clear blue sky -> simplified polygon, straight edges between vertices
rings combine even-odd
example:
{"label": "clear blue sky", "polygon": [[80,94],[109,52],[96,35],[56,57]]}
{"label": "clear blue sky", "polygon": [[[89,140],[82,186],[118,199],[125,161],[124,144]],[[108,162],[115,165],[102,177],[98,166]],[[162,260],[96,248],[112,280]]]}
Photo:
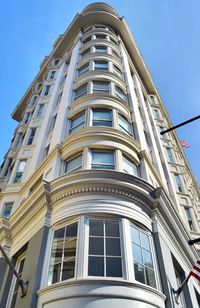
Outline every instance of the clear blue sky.
{"label": "clear blue sky", "polygon": [[[161,96],[173,123],[176,124],[200,114],[200,36],[199,32],[200,26],[200,0],[194,0],[116,0],[106,1],[114,7],[127,21],[143,57],[152,75],[155,84]],[[12,135],[17,123],[9,116],[38,71],[42,59],[51,52],[53,43],[59,34],[63,33],[77,12],[81,12],[84,7],[94,1],[78,0],[74,1],[60,0],[25,0],[1,0],[0,5],[1,16],[0,21],[0,65],[1,69],[0,96],[0,121],[1,125],[0,136],[0,164],[9,146]],[[200,119],[177,130],[179,140],[186,139],[191,148],[184,150],[196,177],[200,181],[200,161],[199,157],[200,143]]]}

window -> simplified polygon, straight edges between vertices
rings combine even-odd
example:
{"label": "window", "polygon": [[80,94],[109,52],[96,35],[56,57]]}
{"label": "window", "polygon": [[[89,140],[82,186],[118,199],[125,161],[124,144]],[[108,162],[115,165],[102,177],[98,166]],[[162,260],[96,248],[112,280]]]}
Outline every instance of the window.
{"label": "window", "polygon": [[68,133],[72,133],[79,130],[80,129],[85,127],[85,113],[81,113],[83,114],[80,114],[72,119],[71,118],[70,128],[70,132]]}
{"label": "window", "polygon": [[46,147],[44,151],[44,158],[48,155],[50,146],[50,144],[47,146]]}
{"label": "window", "polygon": [[82,58],[83,57],[87,55],[90,54],[90,48],[89,48],[85,50],[81,53]]}
{"label": "window", "polygon": [[60,60],[59,59],[55,59],[53,65],[56,66],[59,64]]}
{"label": "window", "polygon": [[63,92],[62,92],[60,93],[59,93],[57,98],[56,105],[56,106],[59,105],[60,102],[62,97]]}
{"label": "window", "polygon": [[46,85],[48,86],[45,86],[43,95],[46,96],[48,96],[50,91],[50,85]]}
{"label": "window", "polygon": [[26,112],[24,118],[24,122],[25,124],[28,123],[29,120],[31,115],[30,112]]}
{"label": "window", "polygon": [[89,219],[89,241],[88,264],[88,276],[114,277],[122,277],[122,263],[120,239],[120,235],[119,220],[99,220]]}
{"label": "window", "polygon": [[118,58],[120,58],[119,54],[114,50],[112,48],[112,54]]}
{"label": "window", "polygon": [[36,117],[41,117],[44,109],[44,104],[39,104],[37,112]]}
{"label": "window", "polygon": [[[15,277],[14,279],[14,289],[12,295],[11,303],[9,307],[10,308],[15,308],[15,306],[16,302],[19,289],[19,284]],[[25,256],[24,256],[17,260],[16,267],[16,269],[20,278],[22,276],[23,268],[24,268]]]}
{"label": "window", "polygon": [[122,157],[123,161],[123,171],[129,174],[136,176],[138,176],[138,170],[137,166],[133,163],[127,158],[124,156]]}
{"label": "window", "polygon": [[17,171],[14,179],[14,183],[20,183],[21,181],[22,176],[26,165],[26,160],[21,160],[19,163]]}
{"label": "window", "polygon": [[151,286],[152,287],[156,288],[156,284],[154,268],[152,254],[150,243],[150,239],[148,234],[142,231],[138,228],[132,225],[130,227],[131,234],[132,256],[135,275],[135,280],[139,281],[140,282]]}
{"label": "window", "polygon": [[50,71],[49,75],[49,79],[54,79],[55,77],[56,71]]}
{"label": "window", "polygon": [[57,113],[51,120],[50,129],[49,128],[49,133],[54,129],[57,117]]}
{"label": "window", "polygon": [[3,207],[2,216],[6,218],[9,218],[12,210],[13,204],[13,202],[6,202]]}
{"label": "window", "polygon": [[180,178],[178,174],[174,174],[175,179],[177,187],[179,192],[183,192],[183,190]]}
{"label": "window", "polygon": [[108,152],[110,151],[103,152],[105,151],[100,151],[92,150],[92,161],[91,168],[94,169],[111,169],[111,170],[115,169],[114,158],[114,152]]}
{"label": "window", "polygon": [[117,44],[117,42],[114,38],[110,36],[110,41],[111,41],[115,44]]}
{"label": "window", "polygon": [[17,138],[16,136],[15,147],[18,147],[22,144],[23,140],[23,133],[21,132],[22,133],[18,133]]}
{"label": "window", "polygon": [[91,40],[91,36],[89,36],[83,40],[83,43],[86,43],[90,41]]}
{"label": "window", "polygon": [[94,61],[94,69],[101,70],[108,70],[108,62],[102,61]]}
{"label": "window", "polygon": [[64,173],[69,173],[67,172],[79,170],[82,168],[82,154],[81,154],[77,156],[72,158],[65,162],[64,171]]}
{"label": "window", "polygon": [[186,207],[184,208],[186,217],[189,227],[191,231],[194,231],[193,220],[192,222],[191,212],[190,208]]}
{"label": "window", "polygon": [[[163,139],[166,139],[168,134],[167,133],[163,135],[161,135],[159,136]],[[166,130],[166,128],[164,127],[159,127],[160,131],[160,133]]]}
{"label": "window", "polygon": [[94,46],[95,48],[95,52],[98,53],[107,53],[107,47],[103,46]]}
{"label": "window", "polygon": [[41,81],[39,84],[38,82],[35,88],[36,91],[39,91],[41,89],[42,85]]}
{"label": "window", "polygon": [[125,132],[130,134],[132,133],[131,129],[131,125],[123,116],[119,115],[118,116],[118,122],[120,130],[125,131]]}
{"label": "window", "polygon": [[87,84],[84,84],[84,85],[75,90],[75,99],[87,93]]}
{"label": "window", "polygon": [[99,93],[103,92],[105,93],[109,93],[109,82],[97,81],[93,81],[93,93]]}
{"label": "window", "polygon": [[75,277],[76,255],[77,236],[78,222],[76,222],[54,231],[54,234],[52,246],[50,262],[48,277],[48,285],[54,284],[54,283],[69,279]]}
{"label": "window", "polygon": [[160,111],[157,109],[153,109],[155,118],[157,119],[161,119]]}
{"label": "window", "polygon": [[115,65],[113,63],[113,73],[118,76],[118,77],[122,79],[123,77],[121,70]]}
{"label": "window", "polygon": [[30,131],[29,137],[27,143],[27,145],[32,145],[34,137],[36,132],[36,128],[31,128]]}
{"label": "window", "polygon": [[93,114],[92,123],[93,126],[107,126],[111,127],[112,125],[112,111],[110,110],[102,110],[104,109],[100,110],[94,109],[92,111]]}
{"label": "window", "polygon": [[125,93],[122,91],[124,90],[122,90],[117,86],[115,86],[115,95],[119,98],[126,102],[127,102],[127,97]]}
{"label": "window", "polygon": [[30,102],[30,104],[31,106],[35,104],[36,101],[38,96],[33,96]]}
{"label": "window", "polygon": [[78,69],[78,75],[80,75],[88,71],[89,69],[89,63],[86,64],[82,66],[82,67]]}
{"label": "window", "polygon": [[170,162],[174,162],[174,159],[172,149],[167,147],[166,150],[168,158]]}
{"label": "window", "polygon": [[7,160],[7,164],[6,169],[4,173],[4,177],[6,177],[9,173],[11,171],[11,167],[10,169],[13,160],[11,159],[13,158],[8,158]]}
{"label": "window", "polygon": [[102,40],[100,39],[106,39],[106,35],[100,34],[96,34],[96,39]]}

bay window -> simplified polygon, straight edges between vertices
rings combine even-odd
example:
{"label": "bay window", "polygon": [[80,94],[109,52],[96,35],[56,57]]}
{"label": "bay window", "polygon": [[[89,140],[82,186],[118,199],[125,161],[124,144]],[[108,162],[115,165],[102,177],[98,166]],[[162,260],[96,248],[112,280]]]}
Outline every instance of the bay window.
{"label": "bay window", "polygon": [[138,176],[138,169],[136,165],[132,162],[125,156],[123,154],[122,160],[123,158],[123,171],[129,174],[136,176]]}
{"label": "bay window", "polygon": [[84,84],[84,85],[75,90],[75,99],[87,93],[87,84]]}
{"label": "bay window", "polygon": [[113,170],[115,169],[114,158],[114,151],[104,151],[92,150],[91,152],[92,156],[92,160],[91,167],[93,169],[108,169]]}
{"label": "bay window", "polygon": [[126,102],[127,102],[127,97],[125,93],[124,93],[122,89],[117,86],[115,86],[115,95],[122,100]]}
{"label": "bay window", "polygon": [[70,159],[65,162],[64,171],[64,173],[67,173],[71,171],[75,171],[81,169],[82,167],[82,154],[79,155],[74,157]]}
{"label": "bay window", "polygon": [[81,113],[83,114],[80,114],[77,116],[71,119],[70,126],[70,132],[69,132],[70,134],[75,132],[79,130],[80,129],[85,127],[85,113]]}
{"label": "bay window", "polygon": [[78,75],[80,75],[88,71],[89,69],[89,63],[86,64],[82,66],[78,69]]}
{"label": "bay window", "polygon": [[93,93],[109,93],[109,84],[110,84],[109,82],[97,81],[93,81]]}
{"label": "bay window", "polygon": [[93,115],[92,120],[92,125],[95,126],[107,126],[111,127],[112,125],[112,111],[110,110],[97,109],[93,109],[92,112]]}
{"label": "bay window", "polygon": [[94,46],[95,48],[95,52],[98,53],[107,53],[107,47],[105,46]]}
{"label": "bay window", "polygon": [[124,117],[119,114],[118,117],[118,123],[120,130],[125,131],[125,132],[130,134],[132,133],[131,129],[131,125]]}
{"label": "bay window", "polygon": [[108,62],[104,61],[94,61],[94,69],[101,70],[108,70]]}

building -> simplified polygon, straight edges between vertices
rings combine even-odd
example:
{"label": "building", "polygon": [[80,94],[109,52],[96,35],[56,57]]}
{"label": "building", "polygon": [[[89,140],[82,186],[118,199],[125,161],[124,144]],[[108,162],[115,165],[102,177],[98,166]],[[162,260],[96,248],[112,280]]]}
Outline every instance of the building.
{"label": "building", "polygon": [[1,169],[0,216],[0,241],[23,280],[29,282],[26,296],[21,297],[21,291],[4,258],[0,259],[1,276],[0,285],[0,308],[57,308],[104,307],[149,308],[200,307],[200,289],[196,280],[191,277],[180,298],[180,304],[176,305],[173,289],[177,289],[198,257],[198,247],[190,247],[187,242],[189,238],[200,237],[199,218],[199,192],[197,184],[174,131],[161,136],[159,132],[172,125],[169,117],[131,34],[126,22],[113,8],[104,3],[93,3],[76,16],[64,34],[58,37],[53,46],[53,51],[41,64],[39,72],[15,109],[12,116],[19,123]]}

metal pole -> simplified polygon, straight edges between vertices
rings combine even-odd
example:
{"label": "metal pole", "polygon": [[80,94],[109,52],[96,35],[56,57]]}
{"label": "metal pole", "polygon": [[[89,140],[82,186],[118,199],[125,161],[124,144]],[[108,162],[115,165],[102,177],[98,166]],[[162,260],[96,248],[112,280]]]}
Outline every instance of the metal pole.
{"label": "metal pole", "polygon": [[161,135],[165,135],[164,134],[169,132],[169,131],[173,130],[182,126],[198,119],[200,119],[200,115],[197,116],[193,118],[183,122],[179,124],[168,129],[161,132],[160,133]]}
{"label": "metal pole", "polygon": [[0,245],[0,250],[5,258],[5,259],[14,275],[15,275],[20,287],[21,287],[22,295],[23,298],[26,295],[28,287],[28,282],[24,282],[19,276],[12,263],[8,257],[6,253],[1,244]]}
{"label": "metal pole", "polygon": [[186,278],[185,278],[180,287],[176,290],[172,289],[173,293],[177,294],[175,296],[175,300],[178,305],[179,303],[179,297],[181,293],[183,290],[184,285],[187,284],[188,281],[191,276],[191,271]]}
{"label": "metal pole", "polygon": [[197,239],[189,240],[188,243],[190,245],[192,245],[198,242],[200,242],[200,238],[195,238]]}

